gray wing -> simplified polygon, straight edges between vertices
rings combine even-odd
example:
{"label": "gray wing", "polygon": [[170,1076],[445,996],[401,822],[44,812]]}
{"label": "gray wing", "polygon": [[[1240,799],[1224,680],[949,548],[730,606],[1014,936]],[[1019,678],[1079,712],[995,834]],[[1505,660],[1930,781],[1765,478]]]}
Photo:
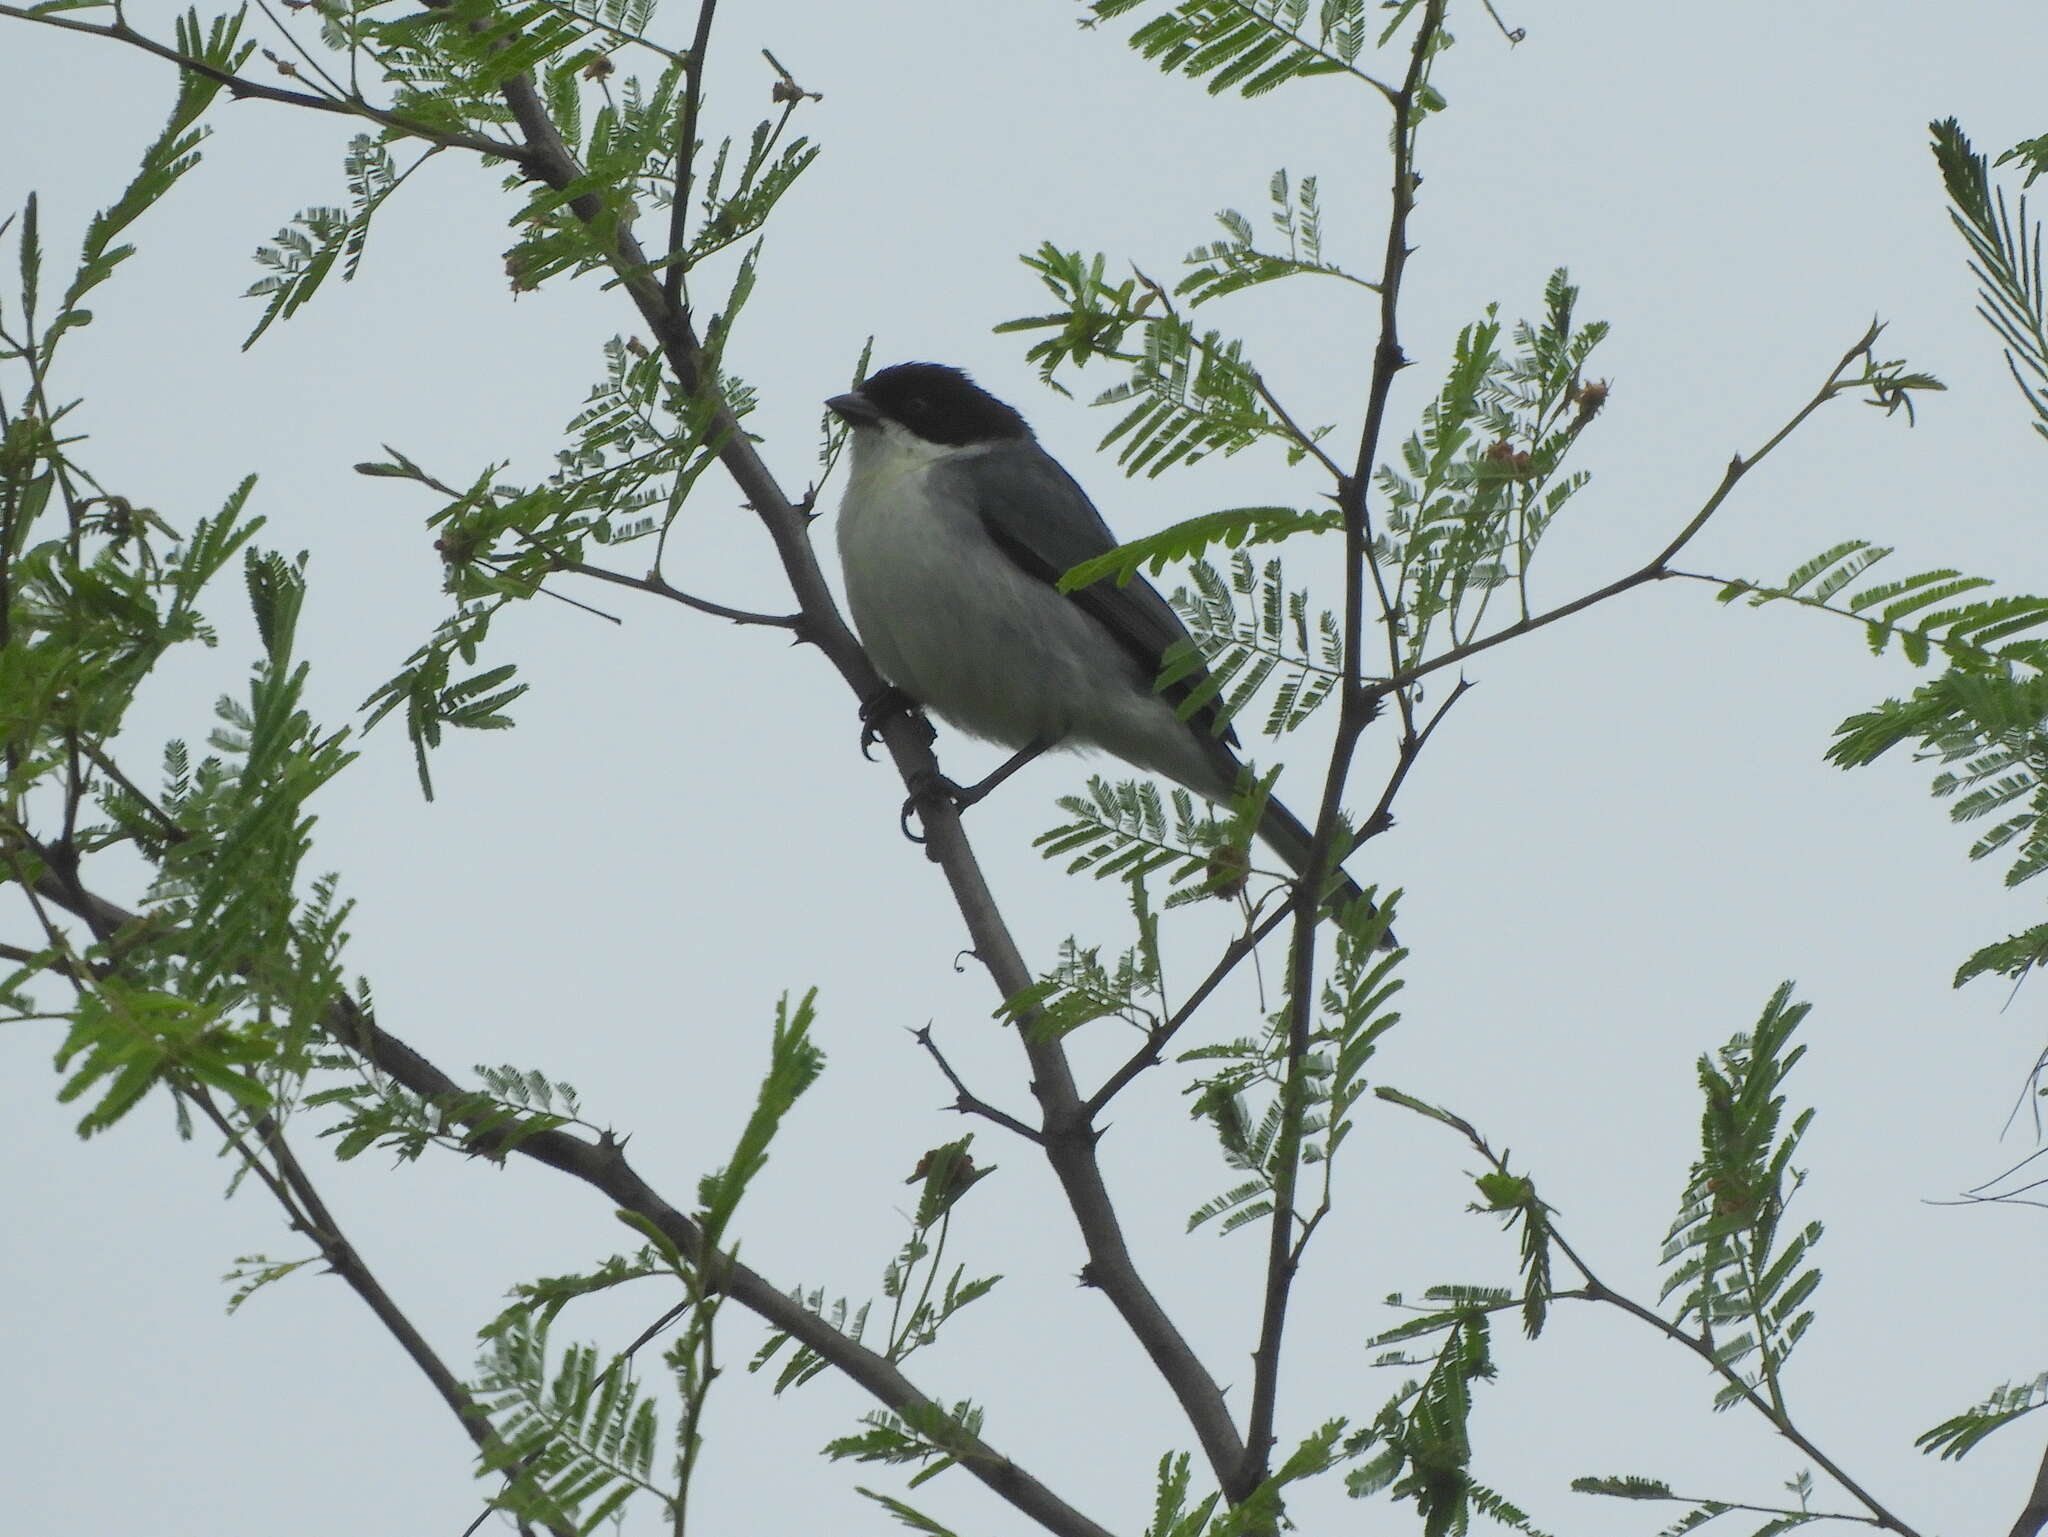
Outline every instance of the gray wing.
{"label": "gray wing", "polygon": [[[962,462],[940,466],[945,492],[969,503],[994,543],[1024,572],[1051,586],[1070,568],[1112,550],[1117,542],[1084,491],[1060,465],[1032,440],[1002,444]],[[1192,639],[1177,613],[1141,573],[1122,586],[1109,578],[1068,594],[1067,598],[1096,620],[1133,659],[1146,679],[1157,679],[1169,647]],[[1207,678],[1200,668],[1164,691],[1167,700],[1177,703]],[[1219,713],[1213,704],[1195,713],[1190,723],[1215,736]],[[1237,734],[1225,725],[1220,740],[1236,746]]]}

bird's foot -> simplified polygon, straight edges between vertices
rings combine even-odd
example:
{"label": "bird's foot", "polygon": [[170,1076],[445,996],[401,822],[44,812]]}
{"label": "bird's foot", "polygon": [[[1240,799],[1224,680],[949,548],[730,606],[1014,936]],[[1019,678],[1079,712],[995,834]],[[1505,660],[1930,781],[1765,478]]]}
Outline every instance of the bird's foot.
{"label": "bird's foot", "polygon": [[[917,702],[894,685],[886,685],[862,703],[858,712],[861,723],[860,748],[863,757],[873,761],[871,749],[879,740],[882,727],[893,714],[913,714],[918,708]],[[933,740],[937,733],[926,721],[927,741]]]}
{"label": "bird's foot", "polygon": [[908,781],[909,793],[901,808],[899,823],[905,837],[914,843],[923,844],[926,840],[922,833],[912,829],[911,819],[914,813],[922,820],[925,808],[938,804],[950,805],[956,815],[985,796],[987,792],[986,782],[964,789],[936,770],[914,772]]}
{"label": "bird's foot", "polygon": [[924,839],[910,830],[909,820],[913,812],[937,801],[949,803],[956,815],[979,803],[1019,769],[1048,749],[1046,741],[1034,739],[989,775],[971,786],[964,788],[935,771],[914,774],[908,782],[911,793],[904,803],[900,820],[906,837],[921,843]]}

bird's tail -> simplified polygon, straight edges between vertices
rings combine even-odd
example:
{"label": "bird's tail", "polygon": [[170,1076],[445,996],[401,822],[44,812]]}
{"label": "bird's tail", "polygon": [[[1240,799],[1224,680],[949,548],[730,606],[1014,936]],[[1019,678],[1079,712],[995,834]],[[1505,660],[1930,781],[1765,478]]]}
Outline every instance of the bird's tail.
{"label": "bird's tail", "polygon": [[[1258,828],[1258,834],[1298,876],[1308,867],[1312,841],[1311,831],[1278,800],[1268,798]],[[1340,866],[1329,873],[1330,883],[1325,899],[1340,907],[1362,899],[1365,893]],[[1380,948],[1391,950],[1397,943],[1389,930],[1380,937]]]}

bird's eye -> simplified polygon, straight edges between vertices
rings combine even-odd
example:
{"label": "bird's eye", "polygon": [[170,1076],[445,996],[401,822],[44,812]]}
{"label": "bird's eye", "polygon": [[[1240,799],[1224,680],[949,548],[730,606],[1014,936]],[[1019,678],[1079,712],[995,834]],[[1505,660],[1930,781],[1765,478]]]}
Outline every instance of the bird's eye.
{"label": "bird's eye", "polygon": [[930,413],[930,398],[922,395],[916,395],[909,398],[905,403],[906,410],[909,414],[921,416]]}

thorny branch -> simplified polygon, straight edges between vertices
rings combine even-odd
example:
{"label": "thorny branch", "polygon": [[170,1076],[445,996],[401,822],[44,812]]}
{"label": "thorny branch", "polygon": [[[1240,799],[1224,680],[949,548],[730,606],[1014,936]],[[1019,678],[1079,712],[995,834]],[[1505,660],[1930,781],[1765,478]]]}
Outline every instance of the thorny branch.
{"label": "thorny branch", "polygon": [[357,96],[332,97],[268,85],[222,69],[134,30],[123,18],[103,26],[52,13],[25,10],[14,5],[0,4],[0,16],[103,38],[131,46],[172,63],[182,70],[222,84],[236,99],[262,100],[322,112],[366,119],[410,137],[450,148],[461,148],[523,164],[527,154],[521,145],[488,136],[451,130],[381,109]]}
{"label": "thorny branch", "polygon": [[[1067,1196],[1088,1255],[1084,1277],[1111,1301],[1178,1399],[1219,1482],[1243,1464],[1243,1446],[1220,1389],[1141,1277],[1122,1234],[1064,1048],[1028,1027],[1018,1029],[1043,1119],[1042,1143]],[[786,496],[729,407],[721,401],[711,410],[706,435],[772,541],[798,603],[797,636],[816,645],[862,701],[875,696],[884,685],[837,609],[809,541],[807,509]],[[670,302],[630,222],[611,218],[597,193],[579,193],[568,207],[606,242],[605,259],[654,336],[682,390],[698,398],[714,387],[689,309]],[[927,854],[943,868],[978,954],[1005,998],[1017,995],[1034,980],[999,913],[951,805],[939,803],[924,809]],[[549,186],[564,191],[584,180],[585,170],[557,130],[530,74],[506,80],[500,91],[525,142],[509,146],[422,131],[418,136],[512,159]],[[846,1352],[847,1342],[754,1278],[732,1292],[894,1407],[927,1405],[892,1366]],[[568,1140],[531,1139],[518,1148],[594,1183],[618,1202],[676,1229],[670,1235],[688,1253],[688,1220],[665,1205],[627,1168],[617,1149]],[[1057,1532],[1095,1533],[1101,1530],[992,1452],[977,1445],[961,1453],[961,1462],[998,1493]],[[939,768],[918,721],[899,711],[877,727],[907,785],[930,781]],[[362,1034],[342,1037],[411,1088],[417,1085],[375,1053],[399,1049],[366,1022]],[[254,87],[247,95],[330,111],[385,117],[319,97]],[[422,1059],[398,1051],[417,1079],[454,1088]],[[158,44],[147,47],[183,67],[210,69]],[[145,47],[126,30],[73,26]],[[14,7],[0,7],[0,15],[25,15]],[[424,0],[430,8],[444,8],[448,0]]]}
{"label": "thorny branch", "polygon": [[[1428,62],[1437,49],[1445,0],[1430,0],[1421,17],[1402,84],[1391,94],[1393,179],[1386,245],[1379,285],[1380,321],[1358,454],[1353,472],[1339,482],[1338,499],[1345,523],[1345,658],[1336,736],[1308,859],[1294,900],[1295,925],[1290,953],[1287,1070],[1282,1086],[1282,1126],[1273,1157],[1274,1176],[1264,1295],[1243,1466],[1224,1486],[1233,1502],[1244,1499],[1264,1481],[1270,1469],[1282,1348],[1292,1284],[1300,1262],[1294,1209],[1312,1032],[1317,902],[1329,865],[1348,776],[1360,736],[1375,715],[1382,691],[1368,689],[1362,676],[1366,582],[1380,583],[1366,508],[1366,488],[1378,451],[1394,377],[1408,363],[1398,338],[1399,303],[1417,182],[1412,156]],[[1416,738],[1407,692],[1398,693],[1406,741]]]}
{"label": "thorny branch", "polygon": [[[715,1287],[840,1370],[894,1412],[927,1423],[946,1424],[946,1410],[918,1390],[892,1363],[852,1340],[731,1255],[709,1250],[695,1221],[662,1198],[628,1163],[621,1141],[607,1133],[594,1140],[558,1128],[515,1135],[496,1129],[479,1129],[466,1138],[473,1152],[501,1160],[516,1153],[590,1184],[618,1206],[647,1220]],[[464,1108],[474,1098],[429,1059],[386,1031],[352,1000],[342,995],[329,1004],[321,1024],[331,1038],[430,1105],[442,1108],[452,1125],[465,1126]],[[1109,1537],[1107,1530],[1072,1508],[1009,1459],[962,1428],[954,1447],[961,1466],[1016,1508],[1063,1537]],[[150,921],[94,894],[53,867],[29,882],[26,888],[84,920],[95,933],[110,937]],[[154,936],[160,945],[176,938],[159,932]]]}
{"label": "thorny branch", "polygon": [[[1242,1444],[1218,1385],[1140,1276],[1121,1231],[1064,1048],[1033,1031],[1026,1022],[1018,1029],[1043,1117],[1041,1136],[1088,1250],[1087,1279],[1109,1298],[1179,1400],[1220,1482],[1242,1462]],[[707,437],[720,443],[719,456],[773,542],[803,614],[797,634],[817,645],[862,701],[876,696],[885,685],[838,612],[809,540],[807,513],[786,496],[727,406],[712,410]],[[968,928],[973,947],[1006,999],[1024,990],[1034,980],[996,906],[953,807],[943,799],[923,809],[927,852],[943,869]],[[705,386],[703,352],[688,311],[669,305],[629,224],[615,225],[610,263],[657,340],[684,392],[699,396]],[[556,131],[529,76],[508,81],[503,91],[544,180],[560,189],[576,183],[583,169]],[[907,712],[892,712],[877,728],[907,786],[931,782],[939,767],[918,722]],[[605,212],[594,193],[570,200],[577,215],[594,224]]]}

